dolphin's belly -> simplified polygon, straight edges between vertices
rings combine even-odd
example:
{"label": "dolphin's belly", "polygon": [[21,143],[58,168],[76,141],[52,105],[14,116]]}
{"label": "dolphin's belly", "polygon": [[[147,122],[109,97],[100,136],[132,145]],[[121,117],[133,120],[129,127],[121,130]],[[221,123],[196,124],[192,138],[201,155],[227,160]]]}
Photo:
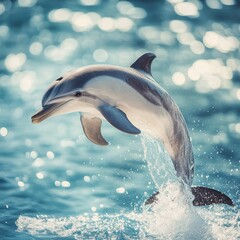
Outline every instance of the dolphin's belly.
{"label": "dolphin's belly", "polygon": [[100,76],[102,77],[97,77],[88,83],[86,85],[87,90],[90,94],[98,96],[102,101],[107,103],[120,109],[125,113],[132,124],[143,132],[161,141],[164,145],[171,158],[175,160],[175,155],[176,155],[174,147],[171,142],[174,134],[174,130],[173,121],[171,116],[167,110],[161,105],[156,105],[147,100],[138,88],[138,91],[124,81],[120,79],[114,77],[108,76]]}
{"label": "dolphin's belly", "polygon": [[142,105],[141,109],[137,109],[129,107],[126,107],[122,109],[127,115],[129,120],[133,123],[134,127],[135,126],[142,131],[141,132],[151,136],[161,141],[164,145],[167,151],[172,158],[174,157],[174,153],[171,144],[170,140],[173,133],[173,125],[172,120],[170,116],[166,110],[162,107],[150,106],[147,103],[145,107]]}

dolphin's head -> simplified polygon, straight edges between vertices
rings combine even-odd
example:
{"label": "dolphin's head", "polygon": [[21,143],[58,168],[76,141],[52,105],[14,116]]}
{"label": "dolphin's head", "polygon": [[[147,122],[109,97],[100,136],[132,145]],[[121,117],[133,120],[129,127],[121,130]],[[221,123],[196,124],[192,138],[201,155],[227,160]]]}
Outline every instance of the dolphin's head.
{"label": "dolphin's head", "polygon": [[93,101],[94,97],[87,93],[84,87],[85,83],[89,80],[88,72],[83,67],[83,69],[72,71],[60,77],[52,83],[44,95],[42,99],[42,109],[32,116],[32,123],[39,123],[44,120],[50,117],[67,113],[81,111],[81,112],[85,110],[91,106],[91,101]]}

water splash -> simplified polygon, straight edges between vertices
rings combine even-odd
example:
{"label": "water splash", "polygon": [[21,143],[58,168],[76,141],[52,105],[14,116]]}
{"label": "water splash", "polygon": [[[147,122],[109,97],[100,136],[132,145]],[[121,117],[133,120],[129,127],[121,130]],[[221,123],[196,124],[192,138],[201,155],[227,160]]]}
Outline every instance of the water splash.
{"label": "water splash", "polygon": [[24,216],[20,216],[16,222],[18,232],[26,232],[30,235],[54,239],[61,237],[70,237],[74,239],[158,239],[189,240],[234,239],[238,239],[238,226],[239,218],[237,208],[232,208],[228,206],[193,207],[192,202],[192,195],[189,187],[184,185],[177,177],[171,160],[161,144],[157,141],[148,137],[144,136],[143,141],[144,153],[144,157],[148,164],[149,171],[159,192],[156,203],[149,205],[143,205],[140,212],[134,211],[129,213],[113,214],[98,214],[100,213],[84,214],[79,216],[67,217],[56,217],[44,215],[34,217]]}
{"label": "water splash", "polygon": [[[59,239],[59,237],[71,237],[71,239],[161,239],[184,240],[197,240],[201,239],[210,240],[212,239],[225,240],[239,239],[238,227],[239,217],[236,212],[236,210],[230,211],[224,207],[214,207],[211,209],[199,209],[198,213],[194,211],[190,211],[183,206],[177,205],[178,210],[172,208],[171,212],[169,207],[165,208],[161,205],[155,205],[151,210],[146,209],[141,213],[134,212],[110,215],[108,214],[101,215],[95,214],[84,215],[73,217],[66,217],[40,216],[34,217],[20,216],[16,222],[18,232],[26,232],[31,235],[41,237],[55,239]],[[199,212],[201,212],[200,217]]]}
{"label": "water splash", "polygon": [[143,135],[142,139],[142,143],[144,150],[144,159],[147,163],[149,172],[154,182],[156,187],[159,188],[163,183],[170,182],[177,182],[176,172],[173,165],[172,161],[170,157],[166,151],[161,143],[155,139],[147,135]]}
{"label": "water splash", "polygon": [[144,136],[142,140],[144,149],[144,157],[147,162],[149,171],[155,184],[159,193],[157,196],[157,203],[152,204],[151,208],[145,207],[143,212],[144,218],[144,224],[146,228],[146,231],[160,239],[211,239],[208,226],[205,222],[195,210],[192,204],[193,197],[191,192],[189,186],[185,185],[181,180],[177,178],[175,170],[171,159],[160,142],[148,136]]}
{"label": "water splash", "polygon": [[191,203],[191,193],[185,188],[183,192],[183,187],[182,183],[174,183],[170,182],[166,184],[159,188],[159,194],[157,195],[158,201],[152,206],[148,210],[147,208],[143,211],[146,231],[158,239],[212,239],[211,233],[208,225],[200,215],[195,210]]}

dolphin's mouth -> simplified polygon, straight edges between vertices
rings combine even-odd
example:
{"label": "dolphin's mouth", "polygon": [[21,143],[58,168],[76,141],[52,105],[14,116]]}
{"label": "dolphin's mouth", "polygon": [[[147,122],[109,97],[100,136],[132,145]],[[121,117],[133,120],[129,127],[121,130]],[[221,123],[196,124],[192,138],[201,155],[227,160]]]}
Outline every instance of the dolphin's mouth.
{"label": "dolphin's mouth", "polygon": [[50,104],[45,106],[35,114],[31,117],[32,121],[32,123],[34,123],[36,124],[41,122],[46,119],[50,117],[57,111],[66,104],[70,101],[72,100],[73,99],[64,102],[58,103],[56,103]]}

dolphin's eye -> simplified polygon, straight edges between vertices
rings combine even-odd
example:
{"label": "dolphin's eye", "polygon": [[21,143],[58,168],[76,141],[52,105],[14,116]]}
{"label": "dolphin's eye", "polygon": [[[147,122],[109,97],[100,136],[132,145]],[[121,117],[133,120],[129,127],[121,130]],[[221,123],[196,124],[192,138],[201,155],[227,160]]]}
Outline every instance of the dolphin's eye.
{"label": "dolphin's eye", "polygon": [[78,92],[76,92],[75,96],[78,97],[82,96],[82,94],[79,90]]}
{"label": "dolphin's eye", "polygon": [[58,77],[60,78],[56,79],[56,81],[60,81],[64,78],[62,77]]}

